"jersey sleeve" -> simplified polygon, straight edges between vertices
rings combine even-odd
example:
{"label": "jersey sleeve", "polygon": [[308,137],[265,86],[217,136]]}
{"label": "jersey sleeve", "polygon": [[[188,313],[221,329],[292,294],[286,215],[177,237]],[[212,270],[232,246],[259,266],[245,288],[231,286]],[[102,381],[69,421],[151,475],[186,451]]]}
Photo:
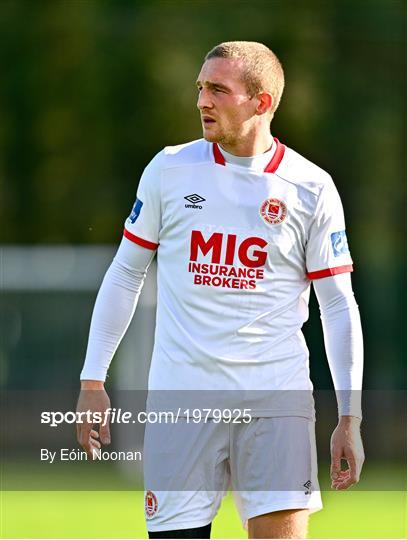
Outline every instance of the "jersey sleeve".
{"label": "jersey sleeve", "polygon": [[137,196],[130,214],[125,222],[124,231],[124,236],[129,240],[145,248],[153,250],[157,249],[159,244],[159,235],[161,227],[161,179],[164,153],[160,151],[147,166],[144,171],[140,180],[137,192]]}
{"label": "jersey sleeve", "polygon": [[349,249],[346,235],[344,215],[341,201],[336,188],[331,179],[322,189],[316,206],[314,218],[310,226],[306,248],[306,263],[307,277],[312,280],[326,277],[353,271],[353,264]]}

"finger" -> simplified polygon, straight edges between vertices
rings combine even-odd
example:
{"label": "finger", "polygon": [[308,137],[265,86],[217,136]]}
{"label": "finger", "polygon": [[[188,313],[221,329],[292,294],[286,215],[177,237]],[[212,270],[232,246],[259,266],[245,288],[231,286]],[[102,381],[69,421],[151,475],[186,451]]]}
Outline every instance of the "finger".
{"label": "finger", "polygon": [[92,424],[88,423],[83,423],[81,424],[77,424],[78,441],[81,446],[82,446],[88,442],[92,428]]}
{"label": "finger", "polygon": [[334,480],[332,480],[332,484],[338,484],[348,479],[349,475],[349,471],[347,470],[342,470],[337,474],[337,478]]}
{"label": "finger", "polygon": [[106,445],[110,444],[111,440],[110,434],[109,415],[107,417],[103,419],[103,421],[100,426],[99,431],[100,439],[102,443]]}
{"label": "finger", "polygon": [[88,441],[82,445],[82,447],[86,452],[87,454],[92,460],[95,459],[94,450],[99,450],[101,447],[101,443],[97,439],[90,437],[89,437]]}
{"label": "finger", "polygon": [[342,476],[335,484],[335,489],[344,490],[348,489],[350,487],[356,483],[355,478],[350,469],[349,468],[346,472],[347,474]]}
{"label": "finger", "polygon": [[339,474],[341,471],[341,458],[339,454],[332,454],[331,461],[330,475],[332,480],[336,480],[339,476]]}
{"label": "finger", "polygon": [[76,427],[77,439],[79,443],[82,436],[83,438],[84,434],[89,433],[92,428],[92,426],[89,422],[85,422],[77,420],[76,423]]}
{"label": "finger", "polygon": [[91,437],[90,437],[89,441],[91,446],[99,449],[101,448],[101,444],[99,440],[95,438]]}
{"label": "finger", "polygon": [[359,469],[354,455],[353,454],[349,456],[348,455],[347,459],[349,474],[349,478],[348,482],[350,482],[349,486],[350,485],[351,485],[358,482],[359,480]]}
{"label": "finger", "polygon": [[85,451],[89,458],[93,459],[93,447],[90,441],[87,443],[82,445],[83,450]]}
{"label": "finger", "polygon": [[340,482],[338,483],[334,486],[336,490],[345,490],[352,486],[354,484],[348,480],[349,481]]}
{"label": "finger", "polygon": [[347,470],[342,470],[338,472],[337,479],[338,481],[342,481],[344,479],[349,477],[349,469],[345,469]]}
{"label": "finger", "polygon": [[100,448],[100,443],[98,439],[99,435],[97,431],[92,428],[92,424],[89,423],[79,424],[79,432],[78,441],[82,448],[85,450],[89,457],[93,458],[93,448]]}
{"label": "finger", "polygon": [[335,487],[333,488],[338,489],[338,486],[340,486],[347,482],[349,478],[349,471],[347,470],[343,471],[340,471],[340,472],[337,479],[332,481],[332,487]]}

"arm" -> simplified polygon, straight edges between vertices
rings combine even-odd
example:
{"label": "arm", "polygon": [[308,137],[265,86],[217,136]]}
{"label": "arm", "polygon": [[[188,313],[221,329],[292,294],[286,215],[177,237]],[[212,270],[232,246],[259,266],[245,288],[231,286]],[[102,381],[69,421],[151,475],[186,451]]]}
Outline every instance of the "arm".
{"label": "arm", "polygon": [[[360,434],[361,410],[361,397],[363,366],[363,340],[358,307],[355,300],[352,289],[350,273],[314,280],[314,287],[320,307],[324,335],[325,347],[338,402],[339,421],[331,439],[331,470],[332,486],[336,489],[346,489],[358,481],[364,458],[363,447]],[[347,471],[341,471],[341,459],[347,460],[348,467]]]}
{"label": "arm", "polygon": [[[105,413],[110,406],[109,398],[104,389],[104,383],[109,366],[119,344],[129,325],[135,310],[148,267],[152,260],[158,246],[161,223],[161,176],[164,159],[164,152],[159,152],[147,166],[142,175],[137,192],[137,197],[130,215],[125,222],[124,236],[114,259],[106,274],[98,294],[93,312],[85,361],[81,376],[81,391],[78,402],[78,411],[88,411]],[[77,424],[77,439],[91,457],[93,448],[100,448],[100,441],[104,444],[110,443],[109,422],[100,423],[99,434],[89,423]]]}
{"label": "arm", "polygon": [[[86,356],[81,376],[81,390],[76,411],[81,412],[88,410],[104,414],[110,406],[110,400],[104,388],[104,383],[110,363],[129,325],[135,310],[149,264],[153,258],[155,252],[137,245],[123,237],[122,242],[115,257],[104,278],[97,297],[92,317]],[[110,440],[109,423],[101,424],[98,432],[92,428],[92,424],[86,422],[77,424],[77,437],[79,442],[91,458],[94,448],[100,448],[100,443],[109,444]]]}

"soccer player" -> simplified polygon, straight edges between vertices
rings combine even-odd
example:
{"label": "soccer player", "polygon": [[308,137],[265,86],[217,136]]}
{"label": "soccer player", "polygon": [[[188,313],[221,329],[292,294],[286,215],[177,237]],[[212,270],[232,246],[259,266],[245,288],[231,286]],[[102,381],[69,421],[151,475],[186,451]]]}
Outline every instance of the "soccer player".
{"label": "soccer player", "polygon": [[[145,507],[150,538],[207,538],[225,487],[231,482],[239,511],[251,538],[305,538],[309,513],[322,508],[316,473],[312,385],[309,378],[308,351],[300,329],[308,316],[308,299],[312,281],[320,307],[326,351],[338,401],[339,420],[331,440],[331,475],[333,488],[345,489],[358,481],[364,457],[360,433],[363,348],[359,314],[350,279],[352,268],[340,198],[331,176],[272,136],[269,127],[285,86],[283,70],[275,54],[263,44],[252,42],[225,42],[209,51],[196,81],[203,139],[161,150],[147,166],[139,183],[136,202],[125,224],[123,240],[100,288],[93,314],[78,409],[105,410],[110,404],[103,385],[109,365],[132,317],[149,263],[157,252],[158,292],[155,342],[149,378],[150,407],[162,407],[160,390],[173,390],[176,395],[188,390],[214,391],[232,403],[251,412],[244,422],[215,422],[215,412],[186,432],[187,420],[157,430],[147,427],[145,446]],[[85,423],[78,426],[78,441],[88,452],[111,441],[108,426],[101,427],[98,433]],[[347,460],[347,470],[341,470],[341,459]]]}

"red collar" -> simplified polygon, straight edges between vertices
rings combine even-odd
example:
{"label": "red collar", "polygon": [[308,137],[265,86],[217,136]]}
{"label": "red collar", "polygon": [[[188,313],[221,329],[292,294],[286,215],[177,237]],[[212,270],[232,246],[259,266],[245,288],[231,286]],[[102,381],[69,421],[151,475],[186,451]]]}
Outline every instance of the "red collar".
{"label": "red collar", "polygon": [[[272,158],[265,168],[264,172],[272,173],[276,172],[277,169],[281,162],[285,152],[285,147],[277,138],[273,138],[276,143],[276,149]],[[213,152],[215,163],[225,166],[225,160],[219,148],[217,143],[213,143]]]}

